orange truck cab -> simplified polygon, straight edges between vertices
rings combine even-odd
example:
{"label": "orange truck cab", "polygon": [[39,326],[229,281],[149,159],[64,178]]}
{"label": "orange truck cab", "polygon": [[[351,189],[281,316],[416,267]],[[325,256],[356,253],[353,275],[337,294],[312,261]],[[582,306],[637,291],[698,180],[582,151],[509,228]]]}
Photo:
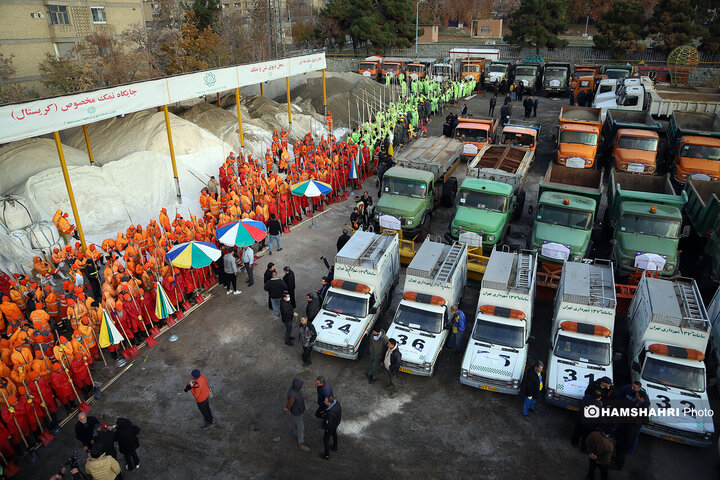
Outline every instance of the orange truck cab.
{"label": "orange truck cab", "polygon": [[500,145],[512,145],[530,151],[535,152],[541,128],[541,124],[537,123],[533,123],[516,121],[515,123],[509,123],[504,126],[500,135],[499,142]]}
{"label": "orange truck cab", "polygon": [[405,69],[406,76],[412,80],[423,80],[426,76],[426,64],[418,62],[414,62],[408,64]]}
{"label": "orange truck cab", "polygon": [[595,164],[602,125],[601,109],[597,108],[564,105],[561,110],[558,120],[557,145],[557,163],[571,168],[592,168]]}
{"label": "orange truck cab", "polygon": [[571,94],[575,99],[581,91],[585,92],[586,97],[592,96],[601,77],[600,72],[600,66],[582,65],[577,65],[573,74],[571,85]]}
{"label": "orange truck cab", "polygon": [[464,144],[463,148],[460,155],[461,159],[468,160],[474,158],[477,153],[486,145],[494,141],[495,131],[495,119],[492,118],[482,119],[461,118],[455,130],[455,139],[461,140]]}
{"label": "orange truck cab", "polygon": [[476,85],[480,85],[481,81],[485,68],[485,59],[476,59],[472,60],[461,60],[462,66],[461,75],[464,80],[476,79]]}
{"label": "orange truck cab", "polygon": [[662,124],[652,118],[649,112],[614,109],[608,109],[606,115],[602,133],[605,151],[610,152],[611,164],[619,171],[631,173],[652,175],[657,171],[657,162],[659,138],[659,133],[662,129]]}
{"label": "orange truck cab", "polygon": [[382,75],[381,75],[383,79],[389,74],[391,78],[397,78],[400,73],[404,73],[405,63],[402,59],[392,58],[387,58],[383,61],[382,68]]}
{"label": "orange truck cab", "polygon": [[715,114],[696,112],[686,112],[674,111],[671,116],[667,134],[667,151],[675,171],[675,176],[674,180],[682,184],[690,178],[706,181],[720,182],[720,116]]}
{"label": "orange truck cab", "polygon": [[377,56],[371,56],[364,59],[360,64],[358,70],[358,74],[374,79],[380,79],[381,73],[381,68],[383,57]]}

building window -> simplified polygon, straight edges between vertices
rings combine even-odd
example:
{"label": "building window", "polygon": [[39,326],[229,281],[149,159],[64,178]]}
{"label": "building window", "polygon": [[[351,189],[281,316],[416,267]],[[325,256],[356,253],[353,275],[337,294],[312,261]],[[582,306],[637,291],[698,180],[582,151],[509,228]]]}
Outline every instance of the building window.
{"label": "building window", "polygon": [[105,14],[104,7],[91,7],[91,10],[93,23],[100,24],[105,24],[106,22],[106,18]]}
{"label": "building window", "polygon": [[67,6],[53,5],[48,5],[48,15],[51,25],[70,25],[69,16]]}
{"label": "building window", "polygon": [[489,26],[481,26],[480,31],[480,33],[490,33],[490,29]]}

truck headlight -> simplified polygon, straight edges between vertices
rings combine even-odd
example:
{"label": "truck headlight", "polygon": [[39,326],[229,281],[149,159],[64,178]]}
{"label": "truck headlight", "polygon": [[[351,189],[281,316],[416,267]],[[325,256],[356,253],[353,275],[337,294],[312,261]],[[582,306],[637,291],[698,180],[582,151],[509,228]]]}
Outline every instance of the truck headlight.
{"label": "truck headlight", "polygon": [[461,369],[461,376],[465,378],[469,377],[468,376],[468,370],[466,369]]}
{"label": "truck headlight", "polygon": [[561,157],[559,158],[558,159],[558,163],[562,165],[565,165],[566,161],[566,158]]}
{"label": "truck headlight", "polygon": [[623,258],[620,263],[625,266],[627,266],[629,263],[629,259],[625,258]]}
{"label": "truck headlight", "polygon": [[459,229],[454,227],[451,230],[452,233],[456,235],[459,234]]}
{"label": "truck headlight", "polygon": [[575,255],[573,255],[572,260],[576,262],[579,262],[583,260],[583,256],[579,254]]}
{"label": "truck headlight", "polygon": [[518,387],[519,385],[519,380],[517,379],[513,379],[512,382],[512,386],[514,387]]}
{"label": "truck headlight", "polygon": [[553,397],[555,393],[555,390],[550,388],[549,387],[546,391],[546,396],[549,398]]}
{"label": "truck headlight", "polygon": [[682,174],[679,176],[683,179],[686,179],[687,178],[687,174]]}
{"label": "truck headlight", "polygon": [[716,181],[720,181],[720,178],[718,177],[713,177],[712,180],[713,181],[718,182]]}
{"label": "truck headlight", "polygon": [[627,169],[627,163],[621,163],[620,165],[620,169],[623,170]]}
{"label": "truck headlight", "polygon": [[674,271],[675,267],[675,265],[671,264],[666,264],[665,269],[666,271],[670,272]]}
{"label": "truck headlight", "polygon": [[593,160],[591,159],[586,159],[585,161],[585,165],[587,166],[591,166],[593,162]]}
{"label": "truck headlight", "polygon": [[424,369],[426,370],[430,370],[432,368],[432,364],[429,362],[424,362]]}
{"label": "truck headlight", "polygon": [[496,238],[494,235],[490,235],[487,237],[489,242],[494,242]]}
{"label": "truck headlight", "polygon": [[413,222],[412,219],[407,219],[405,222],[406,225],[412,225]]}

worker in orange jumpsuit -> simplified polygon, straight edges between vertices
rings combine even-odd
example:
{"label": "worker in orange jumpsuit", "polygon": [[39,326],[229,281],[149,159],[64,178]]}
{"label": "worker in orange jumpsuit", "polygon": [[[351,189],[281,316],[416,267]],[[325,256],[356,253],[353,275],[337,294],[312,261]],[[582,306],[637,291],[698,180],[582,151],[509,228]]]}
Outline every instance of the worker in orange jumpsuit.
{"label": "worker in orange jumpsuit", "polygon": [[29,343],[23,343],[17,342],[12,346],[14,347],[10,359],[12,363],[13,367],[22,366],[26,368],[30,368],[30,365],[34,359],[34,356],[30,347]]}
{"label": "worker in orange jumpsuit", "polygon": [[88,367],[82,354],[76,352],[74,359],[70,365],[70,374],[76,389],[80,393],[84,395],[85,399],[89,398],[91,392],[93,387],[88,371]]}
{"label": "worker in orange jumpsuit", "polygon": [[92,358],[96,360],[100,358],[99,351],[94,332],[93,326],[88,318],[84,318],[78,328],[77,333],[79,334],[82,344],[87,352],[90,352]]}
{"label": "worker in orange jumpsuit", "polygon": [[210,195],[206,189],[203,189],[199,200],[201,208],[204,214],[206,214],[210,212],[210,204],[209,206]]}
{"label": "worker in orange jumpsuit", "polygon": [[39,351],[35,351],[35,358],[31,365],[31,372],[33,372],[40,376],[46,376],[50,374],[50,359],[43,355],[43,352]]}
{"label": "worker in orange jumpsuit", "polygon": [[61,364],[56,362],[52,364],[52,371],[50,375],[50,383],[58,401],[65,409],[69,414],[76,405],[76,396],[67,374],[64,370]]}
{"label": "worker in orange jumpsuit", "polygon": [[53,357],[65,367],[67,367],[74,356],[74,352],[72,346],[72,344],[66,337],[62,336],[59,339],[59,344],[53,348]]}
{"label": "worker in orange jumpsuit", "polygon": [[171,231],[169,219],[166,208],[162,208],[158,218],[160,226],[163,228],[165,232]]}
{"label": "worker in orange jumpsuit", "polygon": [[53,321],[58,322],[60,318],[60,303],[56,293],[49,285],[45,285],[45,309],[49,316]]}
{"label": "worker in orange jumpsuit", "polygon": [[3,332],[7,331],[8,334],[12,334],[17,328],[19,328],[24,319],[22,312],[16,303],[12,302],[8,296],[3,296],[0,305],[0,312],[2,312],[2,320],[0,320],[0,330]]}

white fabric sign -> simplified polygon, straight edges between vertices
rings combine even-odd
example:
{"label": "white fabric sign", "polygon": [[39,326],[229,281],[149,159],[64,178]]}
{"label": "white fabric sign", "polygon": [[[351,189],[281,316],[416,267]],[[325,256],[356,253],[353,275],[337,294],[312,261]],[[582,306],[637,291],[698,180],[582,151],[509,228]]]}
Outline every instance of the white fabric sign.
{"label": "white fabric sign", "polygon": [[379,225],[383,228],[395,230],[401,230],[401,220],[398,218],[391,215],[379,215]]}
{"label": "white fabric sign", "polygon": [[665,266],[666,260],[664,256],[652,253],[647,253],[637,252],[636,255],[634,264],[635,268],[638,268],[642,270],[659,271],[663,270]]}
{"label": "white fabric sign", "polygon": [[237,72],[237,67],[229,67],[208,71],[204,71],[168,78],[168,90],[171,102],[177,102],[193,98],[203,97],[205,95],[210,95],[222,91],[232,90],[236,88],[238,83]]}
{"label": "white fabric sign", "polygon": [[556,259],[563,260],[567,260],[570,254],[570,250],[567,246],[552,242],[547,242],[542,245],[541,250],[541,254],[546,257]]}
{"label": "white fabric sign", "polygon": [[238,66],[238,75],[240,86],[248,86],[268,81],[288,77],[290,74],[288,59],[280,59],[256,64]]}
{"label": "white fabric sign", "polygon": [[482,235],[472,232],[468,232],[462,231],[459,235],[459,242],[468,246],[478,247],[482,247]]}

